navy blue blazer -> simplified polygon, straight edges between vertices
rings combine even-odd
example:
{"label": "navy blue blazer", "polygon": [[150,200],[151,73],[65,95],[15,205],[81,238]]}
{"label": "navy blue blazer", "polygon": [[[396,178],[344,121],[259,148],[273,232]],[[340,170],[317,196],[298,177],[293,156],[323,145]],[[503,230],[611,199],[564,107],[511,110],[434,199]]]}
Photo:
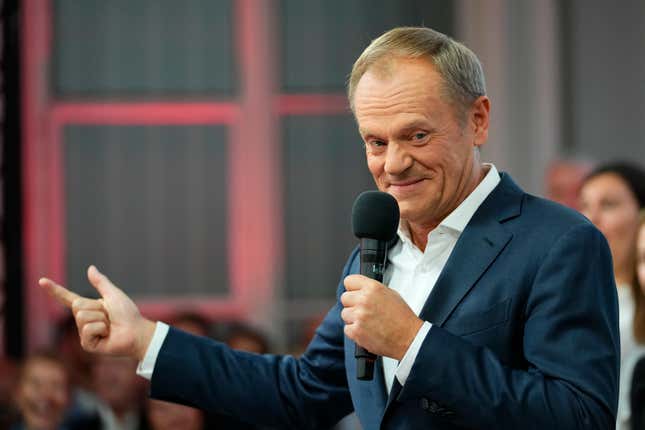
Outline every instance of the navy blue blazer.
{"label": "navy blue blazer", "polygon": [[[405,385],[401,387],[396,380],[389,396],[385,392],[380,359],[372,382],[355,379],[354,343],[344,336],[340,301],[330,310],[302,358],[235,352],[220,344],[171,329],[159,353],[151,382],[152,397],[193,405],[206,410],[238,416],[245,420],[279,428],[326,428],[354,409],[365,429],[611,429],[615,424],[618,392],[619,346],[617,299],[609,250],[605,238],[579,213],[525,193],[504,173],[501,181],[476,212],[459,239],[419,317],[433,324],[422,346]],[[358,251],[354,251],[345,266],[337,296],[343,292],[342,278],[359,270]]]}

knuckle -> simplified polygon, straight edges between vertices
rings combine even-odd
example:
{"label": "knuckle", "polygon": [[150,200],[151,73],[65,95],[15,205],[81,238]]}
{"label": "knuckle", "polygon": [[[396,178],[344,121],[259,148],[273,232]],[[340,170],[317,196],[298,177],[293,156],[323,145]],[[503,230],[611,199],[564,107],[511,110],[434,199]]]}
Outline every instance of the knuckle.
{"label": "knuckle", "polygon": [[76,313],[80,310],[81,306],[82,299],[81,298],[77,298],[72,301],[72,310],[75,314]]}
{"label": "knuckle", "polygon": [[346,305],[347,297],[348,292],[341,293],[340,300],[343,305]]}
{"label": "knuckle", "polygon": [[351,325],[345,325],[344,330],[345,335],[350,338],[353,338],[353,330]]}

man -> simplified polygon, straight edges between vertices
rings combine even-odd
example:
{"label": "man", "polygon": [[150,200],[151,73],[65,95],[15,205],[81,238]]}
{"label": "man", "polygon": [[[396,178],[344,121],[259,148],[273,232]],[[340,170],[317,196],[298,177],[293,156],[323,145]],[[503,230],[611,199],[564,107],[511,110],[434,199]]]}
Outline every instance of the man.
{"label": "man", "polygon": [[545,197],[558,203],[574,209],[579,210],[580,190],[585,179],[591,170],[591,164],[587,162],[574,160],[559,159],[551,162],[546,169],[545,182]]}
{"label": "man", "polygon": [[69,403],[69,379],[67,370],[60,358],[53,354],[46,352],[38,352],[28,357],[22,367],[16,392],[16,403],[20,413],[21,421],[10,428],[17,430],[25,429],[44,430],[54,430],[66,428],[62,426],[64,416]]}
{"label": "man", "polygon": [[[302,358],[254,355],[233,351],[218,342],[208,342],[142,318],[133,302],[92,265],[87,276],[102,296],[101,301],[82,298],[45,278],[40,284],[74,311],[84,347],[95,352],[128,354],[140,360],[139,373],[151,379],[151,395],[241,417],[278,428],[324,428],[354,409],[365,429],[530,429],[606,429],[614,426],[617,396],[618,354],[617,307],[608,248],[601,234],[581,215],[553,203],[525,194],[508,176],[479,161],[479,147],[487,141],[490,106],[479,61],[471,51],[442,34],[426,28],[398,28],[376,38],[355,63],[349,83],[349,99],[366,147],[367,163],[379,189],[394,195],[402,211],[398,242],[390,252],[384,285],[358,274],[358,251],[353,252],[344,269],[336,305],[330,310]],[[373,381],[357,381],[353,354],[355,341],[379,356]]]}

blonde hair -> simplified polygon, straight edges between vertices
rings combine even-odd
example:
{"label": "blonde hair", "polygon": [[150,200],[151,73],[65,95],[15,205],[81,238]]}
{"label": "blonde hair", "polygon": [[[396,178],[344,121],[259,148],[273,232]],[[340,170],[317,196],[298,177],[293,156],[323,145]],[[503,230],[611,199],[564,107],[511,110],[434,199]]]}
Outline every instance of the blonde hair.
{"label": "blonde hair", "polygon": [[485,81],[483,70],[478,58],[470,49],[446,35],[429,28],[421,27],[400,27],[393,29],[374,39],[355,62],[348,80],[348,97],[351,108],[354,112],[354,94],[358,83],[367,70],[374,66],[385,68],[390,64],[393,58],[408,58],[412,59],[425,58],[431,61],[445,82],[444,88],[449,101],[454,105],[458,114],[463,114],[476,98],[486,94]]}

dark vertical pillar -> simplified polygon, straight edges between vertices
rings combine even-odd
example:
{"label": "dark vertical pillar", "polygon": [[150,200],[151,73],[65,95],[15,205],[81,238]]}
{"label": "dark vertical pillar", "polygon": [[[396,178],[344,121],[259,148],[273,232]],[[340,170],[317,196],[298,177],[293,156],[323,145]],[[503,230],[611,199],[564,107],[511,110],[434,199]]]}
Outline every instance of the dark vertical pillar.
{"label": "dark vertical pillar", "polygon": [[2,204],[0,214],[1,221],[0,230],[0,241],[4,249],[4,303],[3,307],[4,327],[4,350],[7,355],[17,358],[23,355],[24,321],[22,262],[21,152],[20,113],[20,72],[19,31],[20,17],[18,0],[3,0],[1,6],[1,18],[2,50],[0,54],[0,98],[2,105],[0,112],[0,120],[2,124],[2,133],[0,143],[2,153],[1,162]]}

